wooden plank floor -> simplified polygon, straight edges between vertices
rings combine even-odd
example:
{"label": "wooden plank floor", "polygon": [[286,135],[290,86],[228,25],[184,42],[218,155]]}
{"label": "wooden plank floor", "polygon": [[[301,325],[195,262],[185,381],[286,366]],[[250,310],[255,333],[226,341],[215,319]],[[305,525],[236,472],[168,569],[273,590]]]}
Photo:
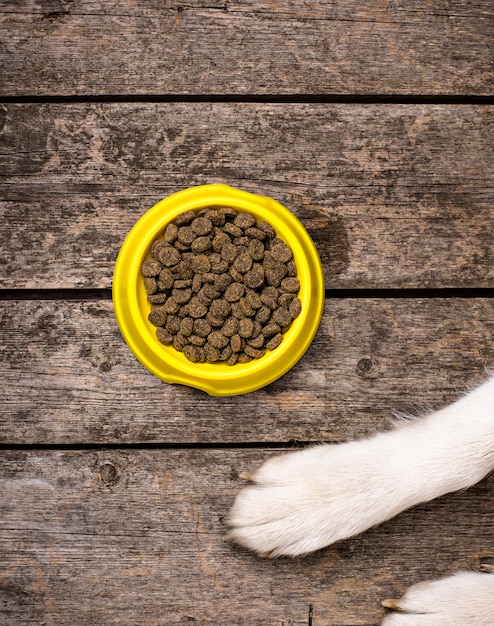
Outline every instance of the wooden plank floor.
{"label": "wooden plank floor", "polygon": [[[452,494],[404,513],[377,528],[302,559],[264,560],[225,542],[223,519],[242,485],[238,475],[270,456],[311,442],[348,440],[390,427],[394,410],[413,414],[445,404],[483,379],[494,364],[494,131],[493,3],[404,1],[261,2],[257,0],[163,1],[3,0],[0,4],[0,216],[0,625],[95,626],[201,624],[212,626],[379,626],[384,614],[380,599],[399,595],[409,584],[494,561],[494,478],[490,476],[464,494]],[[234,398],[212,398],[197,390],[161,383],[136,361],[121,337],[114,318],[110,291],[117,252],[133,223],[159,199],[183,188],[204,183],[224,183],[280,200],[303,222],[316,244],[324,267],[327,299],[320,329],[304,358],[280,380],[257,392]]]}

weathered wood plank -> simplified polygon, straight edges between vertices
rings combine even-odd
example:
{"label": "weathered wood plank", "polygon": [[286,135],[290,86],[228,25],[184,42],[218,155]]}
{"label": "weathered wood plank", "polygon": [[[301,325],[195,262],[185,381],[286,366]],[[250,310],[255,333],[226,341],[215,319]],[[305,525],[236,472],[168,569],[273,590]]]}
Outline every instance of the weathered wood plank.
{"label": "weathered wood plank", "polygon": [[135,94],[382,94],[492,94],[492,45],[493,9],[490,0],[480,0],[474,4],[467,0],[438,4],[419,0],[384,3],[377,0],[358,1],[269,3],[249,0],[171,2],[151,1],[95,2],[91,0],[37,2],[33,0],[5,0],[0,7],[2,52],[2,87],[5,95]]}
{"label": "weathered wood plank", "polygon": [[310,604],[313,608],[313,623],[340,626],[378,626],[384,612],[378,602],[383,598],[398,595],[411,583],[453,572],[458,568],[477,567],[481,558],[493,557],[494,519],[492,508],[494,478],[487,479],[467,493],[451,495],[405,513],[378,528],[303,559],[262,560],[222,541],[225,531],[220,518],[227,513],[240,484],[237,472],[256,465],[271,452],[256,450],[149,450],[145,451],[89,450],[81,451],[3,451],[0,472],[1,623],[7,626],[16,624],[143,625],[147,626],[192,623],[220,626],[289,624],[307,626]]}
{"label": "weathered wood plank", "polygon": [[1,302],[0,438],[4,443],[207,442],[269,442],[339,440],[360,436],[387,425],[392,409],[414,412],[425,406],[439,407],[485,375],[484,366],[492,366],[494,350],[494,299],[364,299],[327,301],[321,327],[306,355],[288,374],[265,389],[235,398],[214,398],[194,389],[162,383],[138,363],[119,335],[110,302],[81,303],[77,302]]}
{"label": "weathered wood plank", "polygon": [[494,272],[492,190],[494,183],[494,106],[422,106],[176,103],[163,105],[134,104],[5,105],[5,123],[0,139],[3,182],[0,283],[5,288],[109,287],[119,247],[134,222],[158,200],[184,187],[219,181],[278,199],[296,214],[312,234],[321,255],[328,287],[439,287],[492,286]]}

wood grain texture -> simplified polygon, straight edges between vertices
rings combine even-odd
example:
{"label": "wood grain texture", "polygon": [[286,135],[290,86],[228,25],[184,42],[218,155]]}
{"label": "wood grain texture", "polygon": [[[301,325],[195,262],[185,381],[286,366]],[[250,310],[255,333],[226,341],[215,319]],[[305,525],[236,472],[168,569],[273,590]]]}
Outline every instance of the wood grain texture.
{"label": "wood grain texture", "polygon": [[493,7],[489,0],[436,3],[422,0],[383,2],[379,0],[339,0],[335,2],[261,2],[257,0],[228,0],[175,2],[155,0],[96,2],[92,0],[51,0],[42,3],[35,0],[4,0],[0,6],[2,53],[2,90],[5,95],[144,94],[491,94],[493,83],[492,53]]}
{"label": "wood grain texture", "polygon": [[5,288],[110,287],[117,252],[131,226],[146,210],[171,193],[192,185],[220,182],[276,198],[296,214],[309,231],[319,249],[328,288],[438,287],[493,286],[494,272],[492,190],[494,183],[494,107],[487,106],[266,104],[73,104],[52,105],[5,105],[5,123],[0,139],[2,173],[2,228],[0,234],[0,285]]}
{"label": "wood grain texture", "polygon": [[494,556],[493,478],[486,479],[467,493],[447,496],[403,514],[393,520],[354,539],[337,544],[304,559],[262,560],[222,541],[225,531],[221,519],[228,511],[241,484],[237,474],[242,468],[256,466],[272,451],[222,450],[132,450],[90,450],[82,451],[3,452],[0,473],[0,549],[2,553],[0,620],[6,626],[21,624],[135,625],[208,624],[216,626],[289,624],[308,625],[309,605],[313,606],[314,623],[347,626],[378,626],[383,613],[379,600],[401,593],[406,585],[422,579],[454,572],[458,568],[477,567],[480,559]]}
{"label": "wood grain texture", "polygon": [[1,303],[0,438],[5,443],[78,443],[203,442],[232,443],[239,442],[336,441],[358,437],[388,426],[392,409],[415,412],[429,406],[438,408],[484,377],[484,366],[493,366],[494,340],[494,299],[380,299],[328,300],[322,324],[311,347],[299,363],[281,379],[260,391],[233,398],[215,398],[190,388],[162,383],[139,364],[119,334],[110,302],[75,302],[25,301]]}

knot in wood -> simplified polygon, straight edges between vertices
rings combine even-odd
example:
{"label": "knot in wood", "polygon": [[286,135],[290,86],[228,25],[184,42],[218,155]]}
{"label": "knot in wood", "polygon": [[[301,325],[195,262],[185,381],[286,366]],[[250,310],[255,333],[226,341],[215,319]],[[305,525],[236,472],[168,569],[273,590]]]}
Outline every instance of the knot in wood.
{"label": "knot in wood", "polygon": [[369,357],[362,357],[358,362],[356,367],[356,371],[358,375],[362,377],[366,377],[370,375],[373,369],[374,365],[372,359]]}
{"label": "knot in wood", "polygon": [[118,479],[118,473],[114,465],[110,462],[106,462],[100,467],[99,476],[100,481],[104,484],[107,485],[115,484]]}

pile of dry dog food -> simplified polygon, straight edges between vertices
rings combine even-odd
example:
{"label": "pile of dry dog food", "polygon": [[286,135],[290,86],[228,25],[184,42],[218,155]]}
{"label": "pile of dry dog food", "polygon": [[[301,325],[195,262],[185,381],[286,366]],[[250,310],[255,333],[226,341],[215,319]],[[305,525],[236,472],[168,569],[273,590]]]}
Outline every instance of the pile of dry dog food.
{"label": "pile of dry dog food", "polygon": [[284,334],[301,311],[301,303],[297,296],[300,286],[291,248],[277,236],[273,227],[267,222],[257,222],[254,215],[227,207],[215,208],[211,207],[198,211],[185,211],[166,227],[163,237],[154,241],[151,247],[151,257],[143,263],[141,269],[148,298],[152,305],[148,320],[157,327],[156,337],[165,345],[171,345],[193,362],[225,363],[229,365],[244,363],[263,356],[267,350],[274,350],[282,341]]}

